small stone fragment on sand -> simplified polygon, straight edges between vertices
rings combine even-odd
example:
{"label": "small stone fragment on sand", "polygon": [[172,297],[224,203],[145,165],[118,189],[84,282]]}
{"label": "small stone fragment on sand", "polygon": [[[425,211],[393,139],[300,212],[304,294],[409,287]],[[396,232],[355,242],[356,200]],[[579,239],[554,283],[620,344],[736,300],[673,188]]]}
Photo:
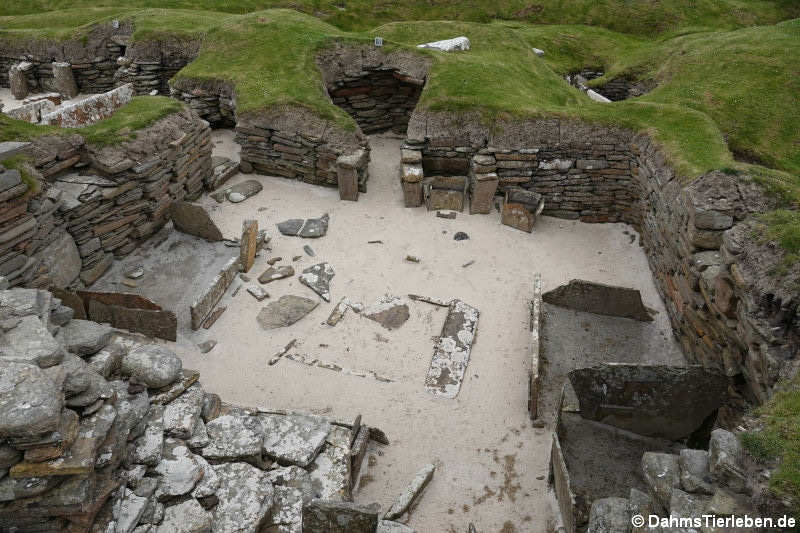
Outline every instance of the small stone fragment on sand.
{"label": "small stone fragment on sand", "polygon": [[144,270],[142,266],[137,266],[131,269],[130,269],[125,272],[125,277],[132,279],[137,279],[141,278],[144,274]]}
{"label": "small stone fragment on sand", "polygon": [[454,240],[459,241],[470,239],[467,233],[463,232],[456,232],[454,236]]}
{"label": "small stone fragment on sand", "polygon": [[201,353],[207,353],[213,349],[216,346],[217,342],[216,340],[208,340],[197,344],[197,346]]}
{"label": "small stone fragment on sand", "polygon": [[271,266],[282,260],[282,257],[274,257],[266,261]]}
{"label": "small stone fragment on sand", "polygon": [[311,257],[315,257],[315,255],[316,255],[314,251],[309,245],[305,245],[303,248],[303,249],[307,255],[308,255]]}
{"label": "small stone fragment on sand", "polygon": [[421,260],[417,257],[412,255],[407,255],[405,259],[410,262],[417,263],[421,262],[419,261]]}
{"label": "small stone fragment on sand", "polygon": [[261,301],[270,296],[269,295],[268,292],[260,286],[256,285],[252,285],[247,287],[247,292],[251,294],[257,301]]}
{"label": "small stone fragment on sand", "polygon": [[271,267],[261,274],[258,279],[259,283],[265,284],[277,280],[293,276],[295,273],[293,266],[282,266],[278,267]]}

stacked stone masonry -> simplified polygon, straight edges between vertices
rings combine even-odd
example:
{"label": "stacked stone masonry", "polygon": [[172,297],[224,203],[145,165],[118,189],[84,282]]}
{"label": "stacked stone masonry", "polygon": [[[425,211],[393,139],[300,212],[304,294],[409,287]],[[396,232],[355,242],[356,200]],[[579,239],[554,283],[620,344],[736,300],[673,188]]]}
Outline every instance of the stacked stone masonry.
{"label": "stacked stone masonry", "polygon": [[[203,389],[196,371],[183,368],[180,358],[162,344],[87,320],[73,319],[73,310],[44,289],[0,289],[0,391],[0,531],[77,533],[126,532],[214,532],[252,531],[377,533],[381,507],[354,505],[351,492],[373,430],[358,420],[354,425],[311,414],[261,411],[224,404],[220,397]],[[341,529],[330,529],[329,524],[339,524]]]}
{"label": "stacked stone masonry", "polygon": [[59,42],[6,40],[0,42],[0,86],[10,87],[10,71],[22,63],[25,68],[26,91],[30,93],[60,91],[59,81],[54,76],[54,64],[65,62],[69,64],[78,90],[82,93],[102,93],[132,82],[136,95],[148,94],[154,91],[164,95],[170,95],[169,80],[182,68],[197,56],[200,42],[184,41],[163,41],[131,42],[133,28],[129,21],[119,21],[118,28],[110,23],[96,25],[90,31],[86,39]]}
{"label": "stacked stone masonry", "polygon": [[0,184],[0,275],[5,276],[12,286],[61,287],[77,284],[90,285],[111,265],[115,257],[124,257],[167,222],[170,203],[174,200],[198,198],[212,173],[209,124],[188,110],[167,117],[137,133],[137,138],[114,147],[100,147],[86,144],[80,135],[39,137],[24,150],[32,158],[31,174],[38,178],[40,191],[33,190],[11,170],[0,171],[5,179]]}
{"label": "stacked stone masonry", "polygon": [[[775,205],[749,177],[712,172],[687,184],[674,173],[661,149],[649,137],[620,129],[557,119],[545,119],[485,125],[478,116],[456,116],[416,111],[411,120],[404,149],[420,152],[425,176],[413,175],[416,181],[427,180],[430,175],[497,175],[499,195],[516,186],[543,195],[544,214],[587,222],[626,222],[638,229],[658,288],[666,304],[673,328],[689,361],[725,371],[748,401],[764,402],[787,363],[792,362],[800,345],[800,320],[796,295],[781,279],[770,279],[757,265],[765,261],[752,236],[755,216]],[[414,183],[404,175],[404,189]]]}

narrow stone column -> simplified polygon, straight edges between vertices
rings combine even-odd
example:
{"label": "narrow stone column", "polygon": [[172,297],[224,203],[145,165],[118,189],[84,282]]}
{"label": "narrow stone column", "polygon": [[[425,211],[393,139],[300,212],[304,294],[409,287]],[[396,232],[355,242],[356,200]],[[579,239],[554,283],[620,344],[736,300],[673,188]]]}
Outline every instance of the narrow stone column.
{"label": "narrow stone column", "polygon": [[72,71],[70,63],[64,62],[52,62],[52,68],[54,79],[54,87],[56,91],[62,94],[65,99],[70,99],[76,97],[79,91]]}
{"label": "narrow stone column", "polygon": [[9,81],[12,94],[16,99],[21,100],[27,97],[29,93],[29,88],[25,72],[26,68],[26,63],[22,62],[11,66],[9,70]]}

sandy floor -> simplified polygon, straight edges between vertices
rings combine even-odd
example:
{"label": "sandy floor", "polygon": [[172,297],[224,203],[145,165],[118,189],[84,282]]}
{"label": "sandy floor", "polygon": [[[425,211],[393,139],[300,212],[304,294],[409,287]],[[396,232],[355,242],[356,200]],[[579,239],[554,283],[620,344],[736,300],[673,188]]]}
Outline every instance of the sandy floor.
{"label": "sandy floor", "polygon": [[[210,198],[202,199],[226,237],[238,237],[243,219],[252,218],[271,233],[273,251],[258,258],[250,274],[253,279],[266,269],[266,259],[280,255],[299,270],[325,260],[335,267],[331,303],[322,302],[311,314],[291,327],[264,332],[255,320],[262,305],[244,290],[222,301],[229,308],[209,331],[192,332],[182,327],[176,347],[187,367],[200,369],[205,389],[221,394],[227,401],[253,406],[308,410],[350,420],[361,412],[365,423],[383,428],[393,444],[372,449],[356,499],[362,503],[378,501],[385,510],[423,464],[436,461],[439,468],[408,523],[422,533],[464,531],[471,520],[481,532],[540,532],[553,515],[546,480],[550,436],[548,430],[532,428],[526,413],[526,369],[528,304],[534,272],[541,272],[545,291],[575,278],[639,287],[647,305],[659,311],[653,327],[666,332],[669,327],[643,253],[623,224],[589,224],[542,217],[531,235],[500,225],[498,213],[442,219],[423,209],[404,209],[398,179],[399,139],[373,136],[369,191],[356,202],[340,202],[337,191],[279,178],[256,176],[264,185],[264,191],[240,204],[218,204]],[[323,323],[340,297],[369,304],[386,294],[405,296],[410,292],[447,300],[457,297],[481,309],[477,338],[461,392],[455,400],[437,399],[424,391],[423,381],[446,310],[412,301],[410,321],[393,332],[351,312],[333,329]],[[357,371],[373,371],[394,381],[390,383],[284,360],[271,367],[266,362],[294,337],[298,340],[295,352]],[[330,228],[325,238],[307,240],[279,235],[274,224],[288,218],[316,217],[330,212]],[[265,285],[273,300],[285,294],[317,297],[294,277]],[[215,154],[235,156],[231,131],[215,131]],[[220,342],[210,353],[200,354],[194,344],[212,337]],[[469,240],[453,241],[456,230],[469,233]],[[303,254],[304,243],[316,251],[314,259]],[[409,253],[421,258],[419,265],[403,260]],[[232,183],[254,176],[235,176]],[[464,269],[461,265],[472,260],[476,263]],[[371,240],[382,240],[384,244],[366,244]]]}

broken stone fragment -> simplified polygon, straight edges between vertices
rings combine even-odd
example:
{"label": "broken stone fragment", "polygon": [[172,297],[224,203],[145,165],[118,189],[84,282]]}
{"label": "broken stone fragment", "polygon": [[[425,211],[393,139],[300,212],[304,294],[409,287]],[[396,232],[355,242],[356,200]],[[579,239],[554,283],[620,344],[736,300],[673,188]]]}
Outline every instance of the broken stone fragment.
{"label": "broken stone fragment", "polygon": [[323,262],[304,269],[299,278],[300,282],[310,288],[328,303],[330,300],[330,283],[335,274],[333,267],[328,262]]}
{"label": "broken stone fragment", "polygon": [[312,493],[315,498],[333,501],[351,501],[351,478],[350,445],[351,437],[349,429],[334,425],[331,429],[325,444],[319,454],[308,469],[312,486]]}
{"label": "broken stone fragment", "polygon": [[432,478],[436,467],[432,464],[428,464],[423,467],[387,512],[384,517],[386,520],[394,520],[399,518],[408,511],[413,503],[418,497]]}
{"label": "broken stone fragment", "polygon": [[293,276],[295,273],[293,266],[287,265],[286,266],[272,267],[269,268],[261,274],[258,278],[259,283],[266,284],[276,280],[282,279]]}
{"label": "broken stone fragment", "polygon": [[207,353],[213,349],[216,346],[217,342],[216,340],[208,340],[198,344],[197,346],[201,353]]}
{"label": "broken stone fragment", "polygon": [[453,300],[448,306],[448,314],[443,325],[442,332],[436,345],[429,369],[425,379],[425,388],[433,395],[448,398],[453,398],[458,394],[469,360],[472,344],[476,333],[479,310],[460,300]]}
{"label": "broken stone fragment", "polygon": [[398,328],[404,324],[410,316],[409,311],[408,302],[398,297],[386,295],[380,299],[374,304],[365,308],[362,313],[363,316],[378,323],[383,327],[390,330]]}
{"label": "broken stone fragment", "polygon": [[724,487],[728,488],[735,492],[743,491],[745,484],[745,480],[742,468],[742,461],[743,451],[738,439],[734,434],[726,430],[719,428],[712,431],[709,443],[709,469],[714,479]]}
{"label": "broken stone fragment", "polygon": [[113,531],[116,533],[131,533],[137,525],[143,514],[148,503],[148,497],[139,497],[132,491],[126,488],[122,488],[112,508],[112,513],[115,521],[115,525]]}
{"label": "broken stone fragment", "polygon": [[381,520],[379,523],[375,533],[415,533],[415,530],[401,523],[387,520]]}
{"label": "broken stone fragment", "polygon": [[156,467],[161,460],[164,440],[163,427],[163,406],[155,404],[150,406],[148,413],[145,419],[146,423],[146,427],[144,433],[133,442],[129,454],[129,462],[133,464],[138,464]]}
{"label": "broken stone fragment", "polygon": [[260,311],[256,319],[264,329],[272,329],[290,326],[308,314],[318,306],[318,302],[307,298],[291,295],[285,295],[276,301],[269,304]]}
{"label": "broken stone fragment", "polygon": [[164,346],[149,344],[134,347],[122,360],[121,369],[122,374],[133,378],[151,388],[158,388],[165,387],[176,380],[182,368],[181,360],[170,350]]}

